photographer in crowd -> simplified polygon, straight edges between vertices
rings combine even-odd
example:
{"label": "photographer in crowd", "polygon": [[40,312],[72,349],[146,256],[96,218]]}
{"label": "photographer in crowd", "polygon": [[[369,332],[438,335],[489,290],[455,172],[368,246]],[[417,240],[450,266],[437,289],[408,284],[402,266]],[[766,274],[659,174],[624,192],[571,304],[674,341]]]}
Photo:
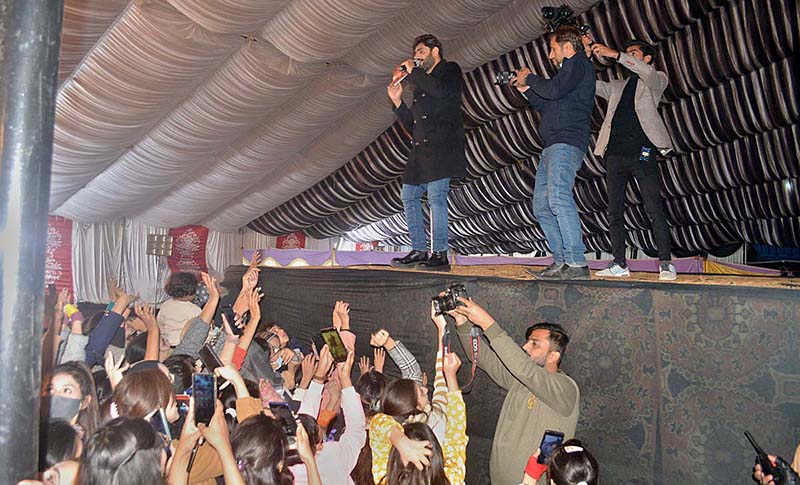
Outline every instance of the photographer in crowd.
{"label": "photographer in crowd", "polygon": [[529,457],[537,448],[546,430],[557,430],[564,433],[566,439],[572,438],[575,432],[580,408],[580,391],[574,380],[559,370],[560,363],[570,338],[559,324],[539,323],[527,328],[525,344],[520,348],[487,311],[469,299],[459,298],[462,305],[449,313],[455,318],[457,333],[468,356],[471,348],[470,333],[472,325],[480,327],[489,343],[488,347],[481,346],[477,364],[500,386],[508,392],[504,401],[496,428],[490,459],[490,474],[492,483],[496,485],[518,484]]}
{"label": "photographer in crowd", "polygon": [[595,71],[587,57],[579,54],[584,50],[579,29],[573,25],[560,26],[551,34],[549,58],[559,72],[549,80],[531,73],[530,69],[524,68],[517,71],[513,84],[542,116],[539,129],[544,145],[536,175],[533,203],[534,213],[546,237],[553,255],[553,264],[543,271],[530,273],[538,279],[589,279],[590,275],[585,259],[580,220],[573,196],[573,189],[576,175],[588,150],[590,118],[593,109],[595,92]]}
{"label": "photographer in crowd", "polygon": [[659,280],[675,280],[677,276],[675,268],[671,261],[671,248],[669,228],[663,206],[657,157],[658,152],[672,149],[672,143],[668,132],[658,112],[658,106],[669,81],[666,73],[656,70],[653,64],[655,48],[643,41],[633,40],[627,43],[624,52],[615,50],[599,43],[592,42],[588,35],[583,35],[583,41],[587,54],[614,60],[627,69],[629,73],[627,79],[606,82],[598,81],[596,95],[608,100],[607,113],[599,134],[594,153],[598,156],[605,156],[607,167],[606,181],[608,192],[610,235],[614,260],[608,268],[598,272],[597,276],[612,277],[626,277],[630,275],[625,256],[626,237],[625,220],[625,209],[626,188],[630,178],[635,177],[639,184],[645,210],[652,224],[660,263]]}

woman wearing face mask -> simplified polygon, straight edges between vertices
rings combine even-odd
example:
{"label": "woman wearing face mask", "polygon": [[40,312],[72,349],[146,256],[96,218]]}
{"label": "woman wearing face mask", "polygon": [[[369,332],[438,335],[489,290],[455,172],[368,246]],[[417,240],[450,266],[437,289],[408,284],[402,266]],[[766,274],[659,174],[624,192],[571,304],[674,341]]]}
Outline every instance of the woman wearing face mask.
{"label": "woman wearing face mask", "polygon": [[47,384],[44,390],[42,410],[47,413],[49,419],[62,419],[79,428],[83,436],[87,437],[93,433],[97,427],[99,414],[94,383],[90,370],[84,363],[72,361],[61,364],[53,369],[50,379],[46,380]]}

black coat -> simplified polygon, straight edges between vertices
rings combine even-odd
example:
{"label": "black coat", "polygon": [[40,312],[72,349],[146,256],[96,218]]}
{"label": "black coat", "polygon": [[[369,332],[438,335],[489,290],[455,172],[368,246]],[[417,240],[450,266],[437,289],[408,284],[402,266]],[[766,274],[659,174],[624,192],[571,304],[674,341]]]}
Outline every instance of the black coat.
{"label": "black coat", "polygon": [[394,110],[403,126],[412,134],[412,147],[402,179],[402,183],[417,185],[445,178],[464,178],[466,174],[465,142],[461,106],[461,100],[463,81],[461,68],[457,63],[441,61],[429,75],[421,68],[414,68],[407,78],[415,86],[413,101],[410,110],[404,101]]}

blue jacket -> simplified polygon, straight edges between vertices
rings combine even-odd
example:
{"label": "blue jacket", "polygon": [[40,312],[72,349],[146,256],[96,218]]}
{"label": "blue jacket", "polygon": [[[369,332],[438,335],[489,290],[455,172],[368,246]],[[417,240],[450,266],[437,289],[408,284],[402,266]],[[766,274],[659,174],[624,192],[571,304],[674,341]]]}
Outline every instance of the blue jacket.
{"label": "blue jacket", "polygon": [[583,151],[588,151],[589,139],[590,119],[594,104],[596,79],[594,67],[589,59],[582,53],[577,53],[570,58],[565,58],[560,69],[554,77],[547,79],[531,74],[526,79],[526,84],[531,87],[524,94],[532,106],[542,114],[540,129],[545,148],[558,143],[562,143],[577,147]]}

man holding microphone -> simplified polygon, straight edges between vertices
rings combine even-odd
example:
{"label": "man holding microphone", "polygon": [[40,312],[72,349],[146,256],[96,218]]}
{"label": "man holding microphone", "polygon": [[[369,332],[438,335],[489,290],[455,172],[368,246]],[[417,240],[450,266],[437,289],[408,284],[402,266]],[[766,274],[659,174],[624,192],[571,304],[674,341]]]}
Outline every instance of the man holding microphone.
{"label": "man holding microphone", "polygon": [[[446,61],[443,56],[441,42],[430,33],[418,37],[413,41],[414,57],[401,63],[400,69],[407,73],[406,79],[413,87],[413,100],[409,108],[402,99],[403,85],[394,79],[386,89],[393,104],[393,109],[402,125],[412,136],[412,144],[405,171],[402,177],[402,199],[413,250],[405,257],[392,259],[391,266],[398,268],[449,271],[448,250],[448,223],[447,200],[451,178],[463,178],[466,174],[465,142],[461,109],[461,96],[463,83],[461,67],[456,63]],[[431,211],[431,252],[428,256],[421,199],[426,191]]]}

